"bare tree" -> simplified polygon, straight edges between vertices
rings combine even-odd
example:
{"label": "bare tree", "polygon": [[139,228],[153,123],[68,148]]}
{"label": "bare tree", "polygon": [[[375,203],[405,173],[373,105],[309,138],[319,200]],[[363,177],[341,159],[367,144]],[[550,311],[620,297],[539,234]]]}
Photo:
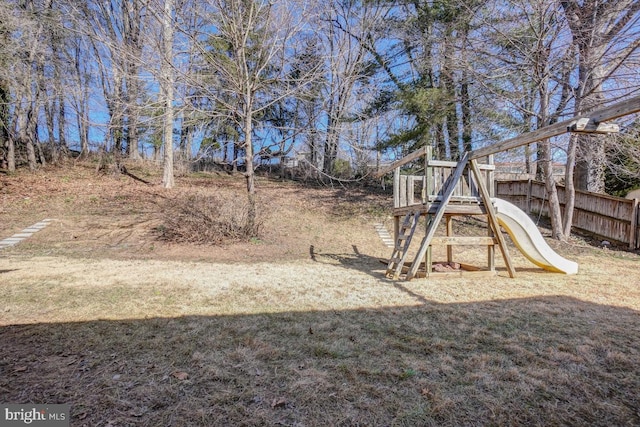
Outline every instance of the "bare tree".
{"label": "bare tree", "polygon": [[[9,80],[7,76],[0,74],[0,150],[2,150],[2,156],[0,159],[0,167],[4,167],[10,172],[15,172],[15,147],[13,139],[10,136],[11,119],[9,105],[11,96],[10,91]],[[8,68],[10,53],[5,49],[9,45],[11,29],[9,18],[0,7],[0,46],[4,47],[0,49],[0,70],[4,70]]]}
{"label": "bare tree", "polygon": [[[45,26],[43,20],[35,18],[41,10],[37,6],[33,0],[29,0],[19,6],[20,31],[16,37],[13,53],[15,58],[8,70],[8,76],[13,92],[13,100],[14,104],[12,125],[10,138],[21,147],[25,147],[28,165],[30,170],[35,170],[37,166],[36,151],[36,144],[38,144],[37,123],[39,110],[42,100],[39,84],[41,80],[41,63],[45,48],[44,36]],[[48,9],[49,1],[44,4],[44,10]]]}
{"label": "bare tree", "polygon": [[[578,53],[578,86],[575,96],[575,114],[585,113],[602,105],[605,100],[605,82],[615,77],[616,71],[640,48],[640,38],[631,23],[637,23],[640,1],[634,0],[612,1],[586,0],[581,3],[575,0],[560,1],[567,17]],[[586,135],[572,135],[567,155],[566,184],[567,202],[565,206],[564,234],[568,236],[572,227],[575,198],[575,188],[604,193],[605,185],[606,151],[606,140],[601,137]],[[628,38],[634,30],[636,36]]]}
{"label": "bare tree", "polygon": [[255,161],[254,128],[257,115],[293,93],[307,80],[315,77],[313,70],[306,75],[297,77],[294,82],[288,69],[290,59],[288,49],[299,40],[297,36],[302,32],[307,17],[305,3],[296,3],[292,1],[272,2],[264,0],[212,0],[209,17],[216,30],[209,37],[205,55],[210,72],[209,79],[215,86],[215,91],[203,88],[229,120],[235,121],[242,133],[242,145],[249,210],[248,216],[249,228],[253,228],[256,215]]}
{"label": "bare tree", "polygon": [[330,174],[334,173],[334,164],[336,160],[341,136],[345,129],[344,122],[353,117],[355,110],[354,106],[359,102],[362,109],[362,100],[358,100],[356,91],[361,85],[366,83],[373,70],[368,62],[370,53],[363,41],[370,37],[374,29],[379,25],[381,10],[368,3],[333,1],[329,1],[323,11],[323,21],[324,25],[322,39],[325,50],[324,55],[327,61],[326,74],[323,95],[325,102],[324,109],[326,116],[326,132],[325,136],[323,169],[325,173]]}
{"label": "bare tree", "polygon": [[116,0],[108,2],[92,1],[81,5],[72,2],[72,6],[80,8],[81,19],[77,29],[87,35],[94,54],[93,58],[96,62],[94,72],[98,75],[109,117],[105,143],[112,142],[115,155],[119,158],[122,154],[126,142],[128,154],[134,158],[138,156],[140,101],[142,87],[140,81],[140,67],[143,62],[142,55],[145,41],[143,36],[145,31],[147,0]]}
{"label": "bare tree", "polygon": [[[505,13],[502,20],[493,20],[489,13],[486,18],[483,31],[486,37],[480,38],[481,58],[486,61],[481,74],[475,73],[477,81],[484,87],[485,96],[491,95],[487,104],[495,109],[496,100],[509,105],[510,109],[502,109],[501,116],[493,115],[500,120],[491,124],[504,128],[507,133],[524,133],[544,127],[556,122],[562,117],[571,99],[570,75],[575,65],[571,49],[566,49],[567,41],[562,38],[567,26],[560,9],[553,1],[545,0],[524,1],[520,0],[511,0],[508,7],[509,13]],[[559,151],[560,147],[554,147],[548,139],[537,143],[537,177],[545,182],[553,235],[557,239],[565,239],[560,205],[553,171],[554,151]],[[533,150],[529,149],[524,151],[528,173],[532,172],[530,160]]]}
{"label": "bare tree", "polygon": [[[576,92],[575,109],[576,114],[585,113],[602,105],[606,98],[605,83],[612,78],[621,66],[640,46],[640,39],[637,27],[638,14],[640,10],[640,1],[636,0],[564,0],[560,2],[566,14],[573,38],[573,42],[577,48],[579,64],[578,71],[578,87]],[[569,155],[571,160],[568,173],[573,172],[573,162],[575,158],[575,185],[580,189],[604,193],[604,179],[606,163],[605,146],[603,139],[591,136],[580,136],[572,139]]]}
{"label": "bare tree", "polygon": [[90,50],[82,37],[76,36],[70,39],[67,54],[68,61],[72,66],[72,89],[68,97],[70,106],[75,112],[77,132],[80,145],[80,156],[85,157],[89,155],[89,133],[90,123],[89,114],[90,110],[89,101],[91,88],[90,57]]}

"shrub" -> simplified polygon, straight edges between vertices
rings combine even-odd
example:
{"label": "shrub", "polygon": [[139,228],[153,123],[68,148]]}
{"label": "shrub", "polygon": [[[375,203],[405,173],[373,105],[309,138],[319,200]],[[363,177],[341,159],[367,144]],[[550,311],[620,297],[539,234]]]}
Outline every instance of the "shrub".
{"label": "shrub", "polygon": [[163,224],[156,229],[163,240],[179,243],[210,244],[220,244],[241,241],[247,241],[258,237],[264,223],[261,213],[259,211],[256,219],[252,225],[248,219],[249,205],[245,195],[240,196],[236,194],[197,194],[189,195],[168,201],[167,205],[163,212]]}

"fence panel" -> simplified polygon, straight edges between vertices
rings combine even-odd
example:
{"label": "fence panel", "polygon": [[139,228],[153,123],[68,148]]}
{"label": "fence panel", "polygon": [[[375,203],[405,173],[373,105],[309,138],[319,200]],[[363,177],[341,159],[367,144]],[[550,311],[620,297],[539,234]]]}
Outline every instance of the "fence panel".
{"label": "fence panel", "polygon": [[[573,224],[574,228],[583,231],[611,240],[628,244],[631,249],[640,249],[640,217],[637,199],[631,200],[605,195],[581,191],[576,191]],[[548,200],[544,183],[530,180],[520,181],[501,181],[496,183],[497,197],[505,198],[526,212],[544,215],[548,216]],[[563,186],[558,185],[557,188],[561,209],[563,216],[566,202],[565,191]]]}

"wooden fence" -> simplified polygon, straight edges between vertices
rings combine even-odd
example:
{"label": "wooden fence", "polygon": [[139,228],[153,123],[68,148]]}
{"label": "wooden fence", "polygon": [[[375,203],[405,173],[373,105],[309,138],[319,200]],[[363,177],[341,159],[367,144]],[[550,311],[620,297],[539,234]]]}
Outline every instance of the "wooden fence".
{"label": "wooden fence", "polygon": [[[630,249],[640,249],[640,224],[639,199],[632,200],[576,190],[575,195],[575,204],[573,220],[573,228],[621,243],[628,244]],[[548,216],[548,200],[544,183],[531,180],[519,180],[515,181],[496,181],[496,195],[513,203],[526,212]],[[565,197],[565,190],[563,186],[558,185],[557,190],[562,211],[564,215]]]}

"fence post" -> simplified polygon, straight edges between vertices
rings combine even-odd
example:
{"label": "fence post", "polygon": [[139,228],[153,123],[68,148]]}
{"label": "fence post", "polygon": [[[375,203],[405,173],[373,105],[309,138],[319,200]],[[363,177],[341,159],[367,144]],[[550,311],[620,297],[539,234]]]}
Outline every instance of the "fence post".
{"label": "fence post", "polygon": [[629,247],[632,251],[640,247],[640,243],[637,238],[637,234],[638,222],[640,222],[640,214],[639,209],[640,199],[637,198],[633,199],[633,204],[631,216],[631,222],[629,242]]}
{"label": "fence post", "polygon": [[531,206],[532,190],[533,182],[531,178],[529,178],[527,184],[526,206],[526,213],[530,215],[531,213]]}

